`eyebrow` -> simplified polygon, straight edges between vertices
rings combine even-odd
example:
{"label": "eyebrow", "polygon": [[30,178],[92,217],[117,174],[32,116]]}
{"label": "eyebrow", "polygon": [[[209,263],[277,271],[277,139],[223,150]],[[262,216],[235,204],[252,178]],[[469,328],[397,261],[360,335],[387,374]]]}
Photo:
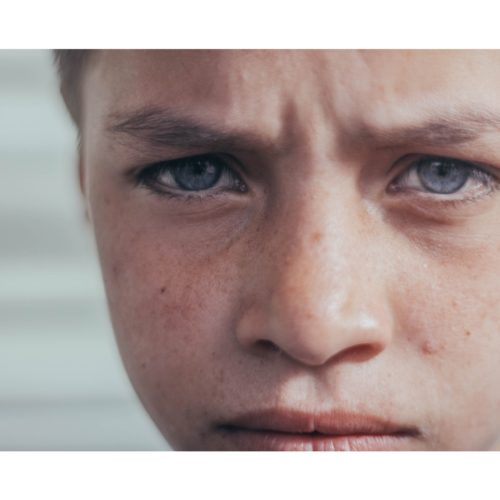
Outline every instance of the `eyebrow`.
{"label": "eyebrow", "polygon": [[259,146],[273,150],[277,150],[277,144],[249,131],[233,129],[229,130],[219,125],[215,126],[209,122],[204,124],[199,120],[188,115],[156,107],[146,107],[134,112],[115,114],[108,117],[106,131],[116,136],[125,135],[137,140],[150,147],[181,147],[185,149],[216,150],[251,150]]}
{"label": "eyebrow", "polygon": [[[285,149],[276,141],[266,140],[261,136],[246,130],[228,129],[208,123],[204,123],[194,117],[154,106],[150,106],[131,112],[113,114],[107,117],[105,130],[120,141],[119,136],[124,135],[136,140],[141,145],[158,148],[173,147],[193,150],[246,151],[264,147],[269,151],[277,154]],[[340,133],[339,139],[342,149],[361,148],[387,149],[408,146],[440,146],[456,144],[472,141],[491,130],[500,131],[500,117],[486,109],[468,109],[460,112],[448,113],[433,112],[435,116],[420,124],[407,126],[394,125],[386,128],[363,124],[347,129]]]}
{"label": "eyebrow", "polygon": [[[393,148],[410,145],[419,146],[440,146],[458,144],[475,140],[486,133],[493,131],[500,131],[500,117],[488,110],[468,110],[450,114],[434,112],[435,116],[420,124],[412,126],[399,126],[385,129],[361,125],[355,133],[354,143],[366,143],[374,146],[378,149]],[[346,138],[348,143],[350,138]]]}

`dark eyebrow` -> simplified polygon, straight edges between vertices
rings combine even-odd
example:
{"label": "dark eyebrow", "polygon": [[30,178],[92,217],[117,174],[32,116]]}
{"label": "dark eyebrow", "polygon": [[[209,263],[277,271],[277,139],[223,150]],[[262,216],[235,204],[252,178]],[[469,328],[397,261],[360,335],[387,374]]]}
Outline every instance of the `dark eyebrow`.
{"label": "dark eyebrow", "polygon": [[108,117],[106,131],[116,136],[124,135],[132,138],[147,146],[156,148],[173,147],[196,150],[219,150],[223,151],[248,150],[255,149],[257,144],[276,150],[276,146],[269,142],[263,144],[263,138],[247,131],[227,130],[209,123],[202,123],[198,119],[176,112],[156,107],[146,107],[134,112],[115,114]]}
{"label": "dark eyebrow", "polygon": [[[253,132],[221,128],[219,124],[206,123],[188,115],[151,105],[132,112],[111,114],[107,119],[106,131],[114,136],[117,141],[121,142],[120,135],[136,140],[130,145],[136,149],[144,147],[162,148],[171,147],[192,150],[217,151],[247,151],[265,147],[269,152],[277,154],[284,149],[275,141],[265,140]],[[500,117],[487,109],[474,109],[451,113],[435,113],[433,117],[419,124],[406,126],[396,125],[385,128],[363,124],[345,129],[339,137],[342,148],[348,149],[355,148],[386,149],[410,146],[416,147],[452,145],[471,141],[488,132],[500,130]]]}
{"label": "dark eyebrow", "polygon": [[475,110],[448,115],[444,113],[435,115],[426,121],[415,126],[400,126],[386,129],[371,127],[363,125],[356,129],[354,142],[377,147],[378,149],[387,148],[393,148],[410,145],[417,146],[440,146],[458,144],[474,140],[486,133],[494,131],[500,131],[500,117],[487,110]]}

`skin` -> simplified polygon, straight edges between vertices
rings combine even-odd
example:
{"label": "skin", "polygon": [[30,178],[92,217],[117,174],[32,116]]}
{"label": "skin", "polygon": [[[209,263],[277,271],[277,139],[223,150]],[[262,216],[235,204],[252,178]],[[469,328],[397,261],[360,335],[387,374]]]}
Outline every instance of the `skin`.
{"label": "skin", "polygon": [[[89,217],[94,227],[114,331],[127,372],[144,406],[171,445],[178,450],[263,449],[262,442],[244,441],[220,428],[246,414],[246,426],[254,413],[274,410],[283,417],[299,410],[309,420],[353,422],[362,414],[412,432],[407,440],[379,448],[418,450],[479,450],[491,448],[500,433],[500,233],[500,193],[493,189],[485,196],[429,194],[412,188],[394,189],[395,181],[420,154],[447,157],[479,163],[497,183],[500,178],[500,129],[494,116],[500,116],[500,54],[496,52],[450,51],[106,51],[94,54],[83,79],[81,182]],[[220,153],[237,173],[246,190],[170,196],[137,184],[134,176],[149,164],[207,153]],[[197,144],[123,126],[130,113],[155,107],[169,116],[187,117],[213,129],[239,135],[243,142]],[[378,449],[363,439],[314,445],[292,441],[281,449]]]}

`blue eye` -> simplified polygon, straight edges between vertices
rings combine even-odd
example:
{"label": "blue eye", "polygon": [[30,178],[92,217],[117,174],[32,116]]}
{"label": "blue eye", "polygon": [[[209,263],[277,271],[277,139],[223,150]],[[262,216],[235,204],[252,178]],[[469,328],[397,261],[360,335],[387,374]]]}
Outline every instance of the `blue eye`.
{"label": "blue eye", "polygon": [[230,190],[245,192],[246,187],[234,171],[223,158],[213,154],[202,155],[183,158],[175,160],[160,162],[145,168],[138,176],[139,183],[155,190],[175,195],[190,192],[198,192],[207,191],[216,192]]}
{"label": "blue eye", "polygon": [[463,187],[471,175],[471,166],[461,161],[448,158],[424,158],[417,163],[416,170],[420,180],[424,188],[433,193],[442,194],[451,194],[456,192]]}
{"label": "blue eye", "polygon": [[498,181],[495,176],[471,162],[446,157],[428,156],[423,156],[414,161],[391,183],[390,188],[395,191],[418,192],[431,194],[447,200],[456,199],[459,194],[461,199],[486,193],[498,186]]}
{"label": "blue eye", "polygon": [[219,179],[223,169],[219,162],[216,158],[207,156],[208,157],[195,157],[179,160],[177,165],[172,170],[173,178],[180,188],[191,191],[197,191],[209,189],[215,185]]}

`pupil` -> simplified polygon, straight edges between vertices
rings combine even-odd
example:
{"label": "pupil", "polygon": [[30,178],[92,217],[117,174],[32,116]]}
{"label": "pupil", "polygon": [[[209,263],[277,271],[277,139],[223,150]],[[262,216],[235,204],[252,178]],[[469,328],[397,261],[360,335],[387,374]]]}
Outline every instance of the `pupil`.
{"label": "pupil", "polygon": [[203,172],[203,168],[201,166],[197,165],[198,166],[195,166],[193,174],[198,176],[202,174]]}
{"label": "pupil", "polygon": [[421,181],[423,186],[430,192],[441,194],[450,194],[459,190],[467,181],[470,176],[471,168],[467,163],[456,160],[442,158],[444,159],[425,159],[421,161],[417,167],[417,172]]}
{"label": "pupil", "polygon": [[441,177],[445,177],[447,176],[449,172],[449,168],[444,166],[440,166],[438,171],[438,175]]}

